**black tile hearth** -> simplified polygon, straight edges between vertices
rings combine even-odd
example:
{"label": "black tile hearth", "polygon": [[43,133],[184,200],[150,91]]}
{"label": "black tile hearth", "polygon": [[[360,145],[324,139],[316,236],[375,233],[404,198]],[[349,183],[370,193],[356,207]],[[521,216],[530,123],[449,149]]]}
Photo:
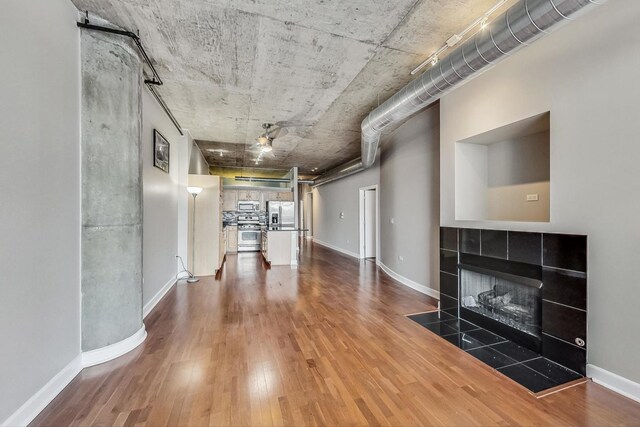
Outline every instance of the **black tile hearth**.
{"label": "black tile hearth", "polygon": [[484,256],[507,259],[507,242],[508,240],[507,231],[491,230],[481,230],[481,255]]}
{"label": "black tile hearth", "polygon": [[444,272],[440,272],[440,293],[456,299],[458,298],[458,277],[454,275]]}
{"label": "black tile hearth", "polygon": [[460,319],[455,319],[457,320],[445,321],[448,327],[454,328],[457,332],[466,332],[471,331],[476,329],[480,329],[480,327],[464,320]]}
{"label": "black tile hearth", "polygon": [[506,339],[490,332],[484,329],[477,329],[467,332],[467,336],[468,335],[480,342],[486,345],[490,345],[508,341]]}
{"label": "black tile hearth", "polygon": [[492,346],[488,346],[469,350],[467,352],[476,358],[495,369],[510,365],[517,363],[515,360],[508,357],[494,349]]}
{"label": "black tile hearth", "polygon": [[489,366],[497,370],[535,393],[581,378],[582,375],[543,357],[539,354],[505,339],[474,324],[451,316],[441,311],[407,316],[412,320]]}
{"label": "black tile hearth", "polygon": [[440,227],[440,248],[456,251],[458,250],[458,229],[449,227]]}
{"label": "black tile hearth", "polygon": [[587,266],[587,236],[581,235],[549,234],[545,233],[543,239],[543,257],[545,266],[555,267],[570,270],[586,272]]}
{"label": "black tile hearth", "polygon": [[407,316],[412,320],[422,325],[426,325],[443,321],[455,321],[458,319],[451,315],[441,311],[434,311],[432,312],[416,314]]}
{"label": "black tile hearth", "polygon": [[528,367],[546,376],[559,384],[570,382],[583,377],[581,375],[547,359],[543,358],[539,358],[523,363]]}
{"label": "black tile hearth", "polygon": [[542,265],[542,236],[540,233],[518,232],[508,231],[508,256],[509,260],[537,265]]}
{"label": "black tile hearth", "polygon": [[460,229],[460,252],[469,253],[477,255],[480,255],[480,229]]}
{"label": "black tile hearth", "polygon": [[452,274],[457,275],[458,269],[457,270],[458,258],[458,253],[453,251],[445,250],[440,250],[440,270]]}
{"label": "black tile hearth", "polygon": [[552,268],[543,267],[543,299],[581,309],[586,310],[587,306],[587,288],[586,273],[560,270]]}
{"label": "black tile hearth", "polygon": [[522,385],[531,391],[535,393],[554,387],[558,384],[545,376],[533,370],[522,364],[517,364],[498,369],[498,371]]}
{"label": "black tile hearth", "polygon": [[517,361],[518,362],[522,362],[534,359],[541,356],[540,355],[526,348],[516,344],[512,342],[503,342],[505,343],[496,344],[493,348],[505,355]]}
{"label": "black tile hearth", "polygon": [[468,350],[485,346],[486,344],[483,343],[468,335],[468,333],[459,333],[451,335],[441,337],[463,350]]}
{"label": "black tile hearth", "polygon": [[448,326],[446,322],[439,322],[423,325],[422,326],[434,333],[440,336],[444,336],[448,335],[457,334],[458,330],[450,326]]}

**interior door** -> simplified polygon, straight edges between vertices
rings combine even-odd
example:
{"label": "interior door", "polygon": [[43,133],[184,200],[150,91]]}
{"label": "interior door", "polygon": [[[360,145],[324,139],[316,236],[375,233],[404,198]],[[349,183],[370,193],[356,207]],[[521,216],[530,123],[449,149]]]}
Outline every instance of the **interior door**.
{"label": "interior door", "polygon": [[364,227],[365,237],[364,241],[365,245],[365,250],[364,252],[365,258],[374,258],[377,256],[376,251],[376,190],[366,190],[364,193]]}

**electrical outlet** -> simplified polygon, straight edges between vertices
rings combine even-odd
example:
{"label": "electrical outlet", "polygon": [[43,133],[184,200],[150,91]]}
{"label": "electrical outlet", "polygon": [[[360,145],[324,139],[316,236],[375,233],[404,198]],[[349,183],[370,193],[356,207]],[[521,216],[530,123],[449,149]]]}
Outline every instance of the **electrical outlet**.
{"label": "electrical outlet", "polygon": [[345,241],[348,243],[350,243],[350,240],[348,239]]}
{"label": "electrical outlet", "polygon": [[399,255],[398,258],[399,261],[401,262],[405,261],[404,260],[403,256]]}
{"label": "electrical outlet", "polygon": [[395,219],[393,218],[394,217],[390,218],[389,222],[391,223],[389,224],[393,224],[395,223]]}

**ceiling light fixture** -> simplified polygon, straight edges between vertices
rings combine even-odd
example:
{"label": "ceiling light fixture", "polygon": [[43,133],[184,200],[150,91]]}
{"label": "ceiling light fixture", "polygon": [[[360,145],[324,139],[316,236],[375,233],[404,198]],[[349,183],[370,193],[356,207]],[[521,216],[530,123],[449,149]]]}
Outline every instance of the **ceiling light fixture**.
{"label": "ceiling light fixture", "polygon": [[415,75],[427,65],[435,66],[438,61],[438,56],[448,49],[451,48],[457,44],[471,31],[475,28],[485,29],[488,25],[488,20],[491,15],[507,2],[507,0],[499,0],[497,3],[481,16],[475,20],[466,28],[462,32],[455,34],[446,41],[445,44],[438,49],[423,62],[410,72],[411,75]]}

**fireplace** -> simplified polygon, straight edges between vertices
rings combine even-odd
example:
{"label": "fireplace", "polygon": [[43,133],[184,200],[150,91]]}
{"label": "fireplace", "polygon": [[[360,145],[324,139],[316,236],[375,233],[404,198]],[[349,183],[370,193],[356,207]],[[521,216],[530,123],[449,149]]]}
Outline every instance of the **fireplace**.
{"label": "fireplace", "polygon": [[496,321],[523,333],[531,335],[537,340],[541,340],[541,316],[542,282],[537,280],[485,269],[474,266],[459,264],[460,272],[461,298],[460,303],[461,307],[492,320]]}
{"label": "fireplace", "polygon": [[464,253],[460,253],[459,261],[457,267],[459,279],[459,313],[460,317],[537,352],[541,351],[542,342],[543,294],[542,273],[540,267],[523,263]]}
{"label": "fireplace", "polygon": [[587,236],[566,234],[441,227],[440,240],[440,308],[443,313],[467,321],[528,349],[550,360],[581,374],[585,375],[587,338],[586,332],[587,316]]}

